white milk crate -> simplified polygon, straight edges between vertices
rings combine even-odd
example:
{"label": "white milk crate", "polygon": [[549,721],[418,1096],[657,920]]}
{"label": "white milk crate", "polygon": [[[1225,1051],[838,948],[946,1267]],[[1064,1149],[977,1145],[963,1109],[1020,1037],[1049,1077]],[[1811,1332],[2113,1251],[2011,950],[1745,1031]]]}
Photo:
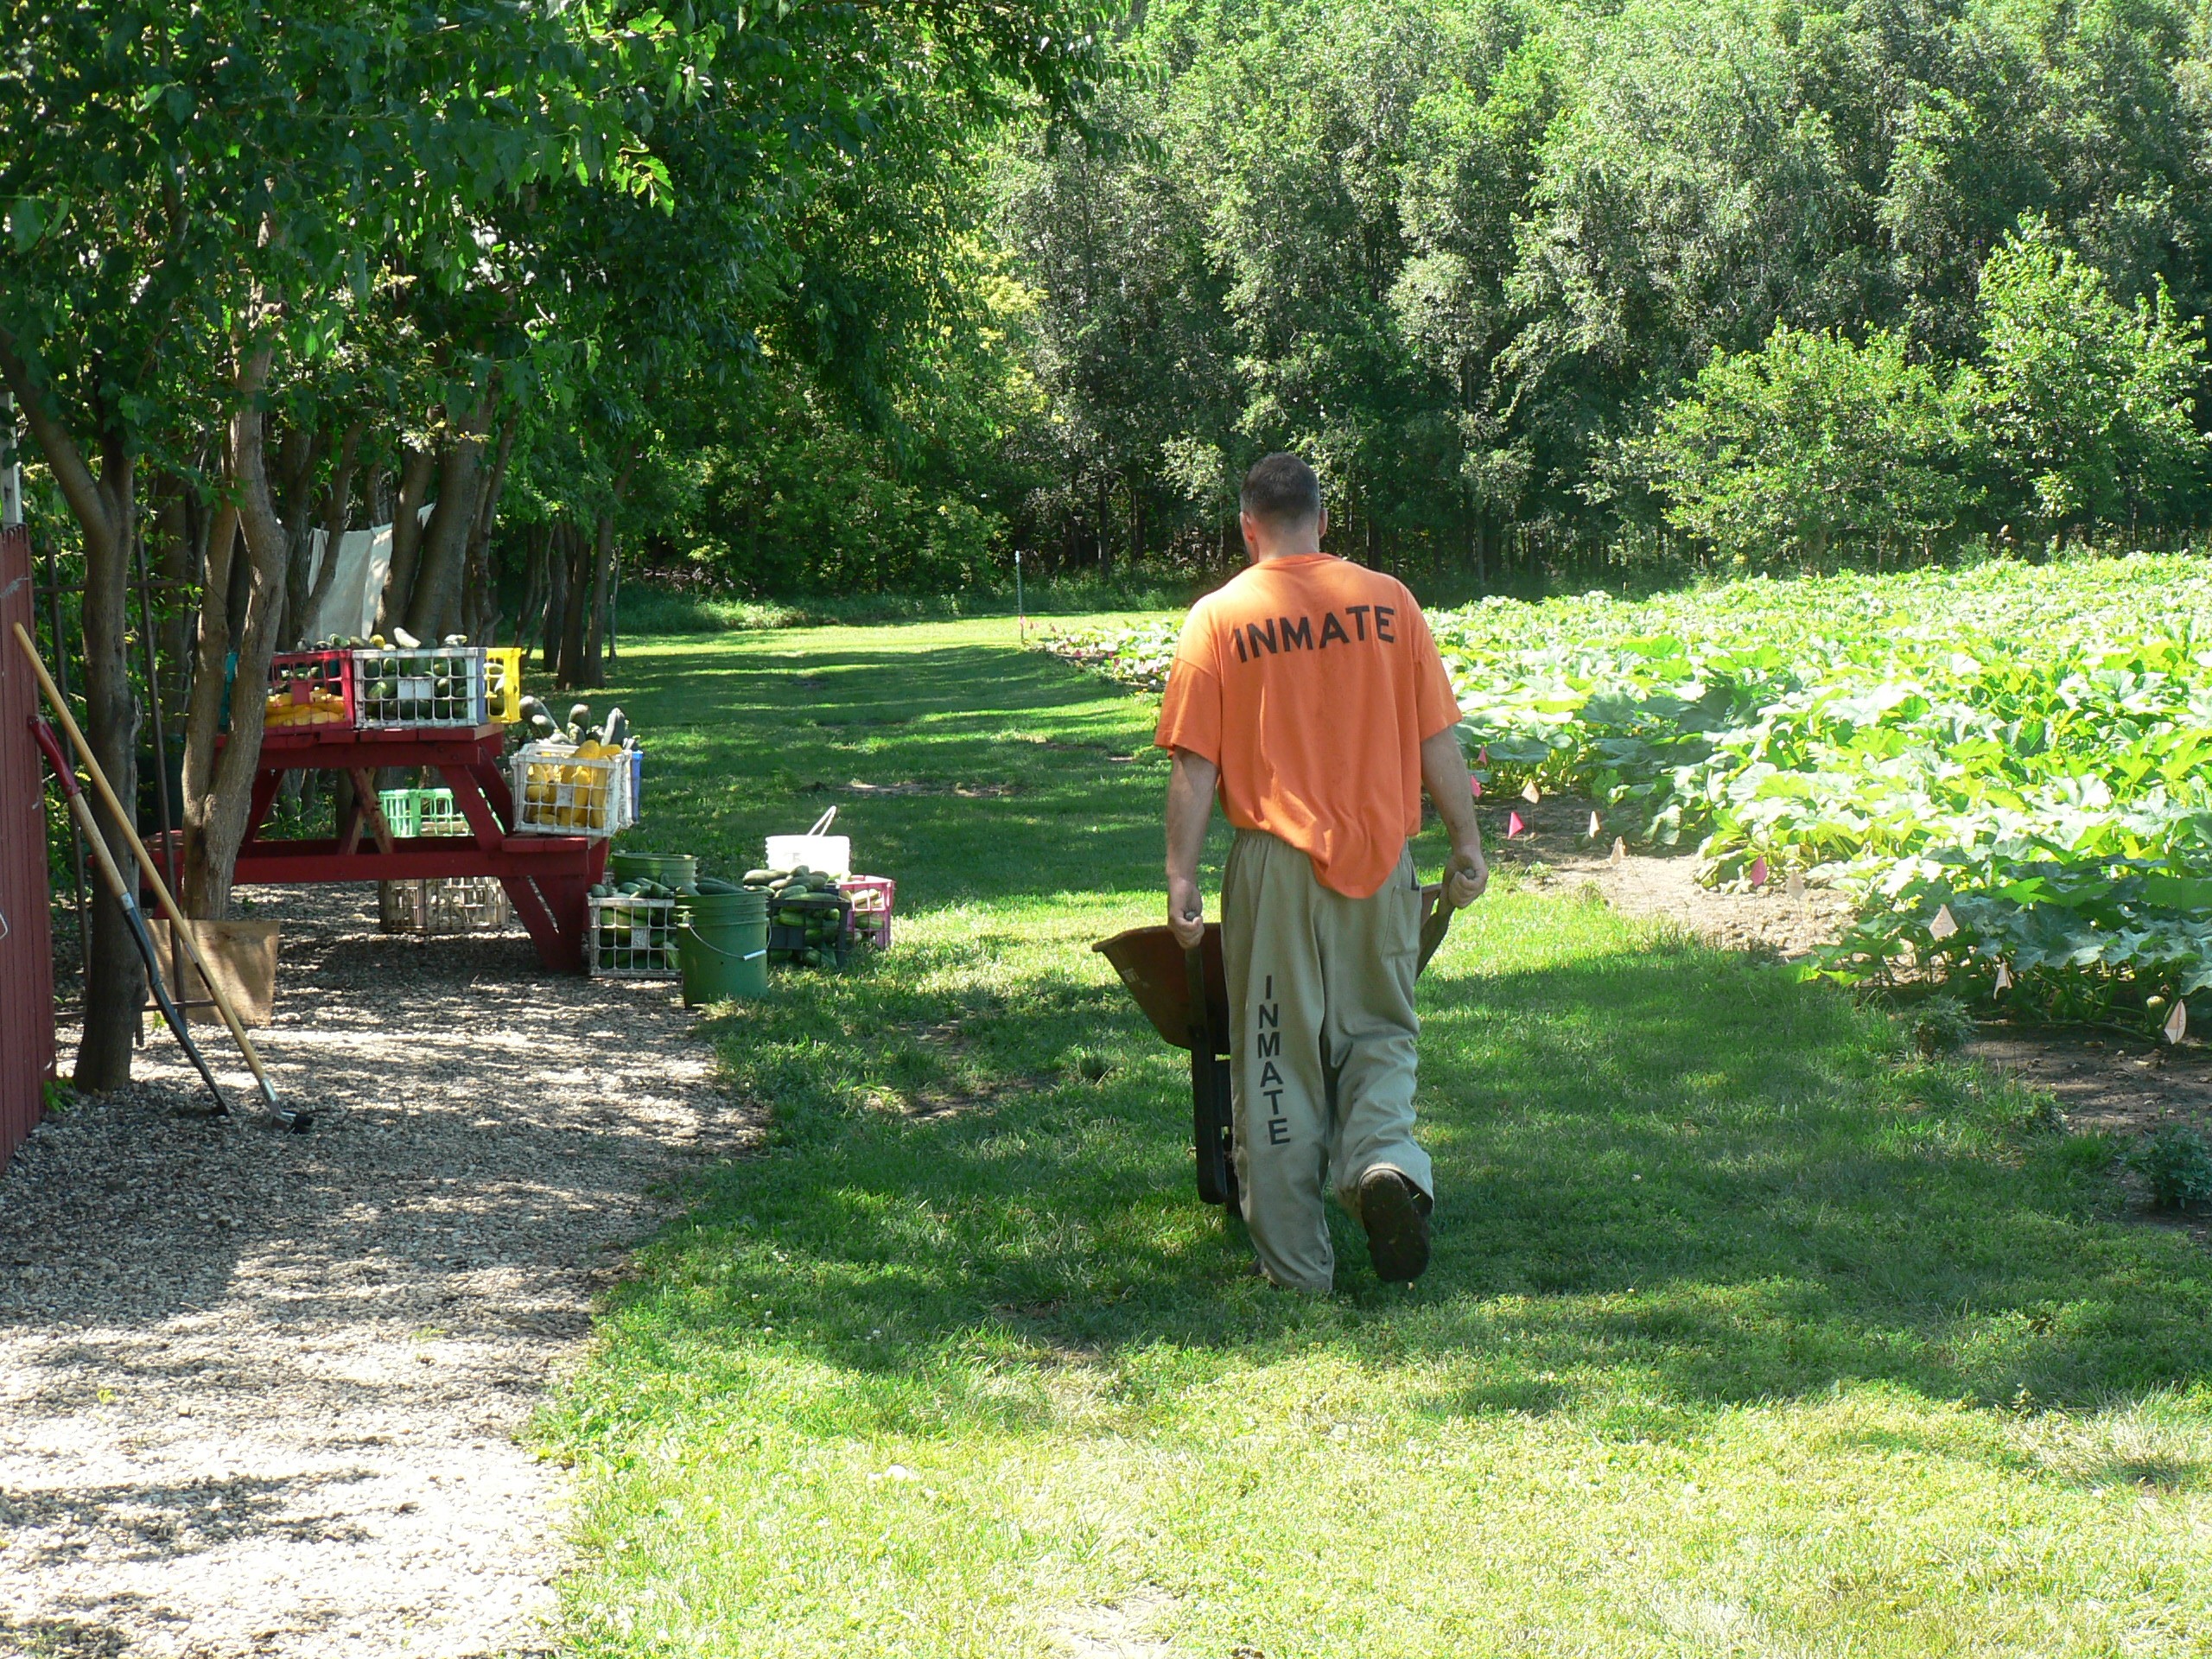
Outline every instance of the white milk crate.
{"label": "white milk crate", "polygon": [[675,899],[614,894],[588,899],[589,923],[587,937],[587,970],[591,976],[640,979],[672,979],[679,976]]}
{"label": "white milk crate", "polygon": [[362,730],[433,728],[473,728],[487,722],[486,652],[475,645],[416,648],[365,648],[354,650],[355,726]]}
{"label": "white milk crate", "polygon": [[504,931],[512,918],[511,905],[500,880],[495,877],[459,877],[378,882],[379,925],[382,931],[435,937]]}
{"label": "white milk crate", "polygon": [[632,799],[632,759],[626,751],[602,757],[580,757],[572,745],[542,741],[524,745],[512,758],[512,795],[518,833],[609,837],[629,826]]}

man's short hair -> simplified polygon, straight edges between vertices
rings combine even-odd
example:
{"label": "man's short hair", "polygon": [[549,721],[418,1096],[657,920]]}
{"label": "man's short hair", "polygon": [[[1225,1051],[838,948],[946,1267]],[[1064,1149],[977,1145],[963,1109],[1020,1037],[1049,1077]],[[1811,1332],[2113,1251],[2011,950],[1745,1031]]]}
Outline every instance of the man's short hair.
{"label": "man's short hair", "polygon": [[1319,518],[1322,505],[1320,486],[1316,474],[1299,454],[1279,451],[1262,458],[1246,474],[1240,491],[1240,508],[1258,520],[1278,527]]}

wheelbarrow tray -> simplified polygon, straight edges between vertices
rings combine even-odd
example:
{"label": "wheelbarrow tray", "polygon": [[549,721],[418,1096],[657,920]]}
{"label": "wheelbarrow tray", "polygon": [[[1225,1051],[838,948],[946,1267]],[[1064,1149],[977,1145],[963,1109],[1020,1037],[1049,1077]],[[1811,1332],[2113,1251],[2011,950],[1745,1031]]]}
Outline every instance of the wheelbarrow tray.
{"label": "wheelbarrow tray", "polygon": [[[1179,1049],[1192,1048],[1192,1001],[1185,951],[1165,924],[1129,930],[1095,944],[1092,948],[1112,963],[1124,985],[1164,1041]],[[1208,923],[1203,945],[1207,1003],[1207,1028],[1218,1034],[1219,1052],[1228,1052],[1229,1001],[1219,923]],[[1421,921],[1426,926],[1441,891],[1440,883],[1423,887]]]}

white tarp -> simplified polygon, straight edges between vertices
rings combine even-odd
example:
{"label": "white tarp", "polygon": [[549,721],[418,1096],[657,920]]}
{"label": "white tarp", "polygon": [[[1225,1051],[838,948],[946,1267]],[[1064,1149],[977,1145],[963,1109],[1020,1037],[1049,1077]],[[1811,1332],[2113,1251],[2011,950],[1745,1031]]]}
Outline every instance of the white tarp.
{"label": "white tarp", "polygon": [[[336,569],[331,587],[300,634],[309,640],[332,636],[367,638],[372,631],[392,556],[392,525],[388,524],[365,530],[346,531],[340,538]],[[327,538],[326,531],[317,529],[313,534],[310,560],[309,592],[319,578]],[[418,524],[427,524],[435,503],[424,505],[418,512]]]}
{"label": "white tarp", "polygon": [[[390,524],[344,533],[339,539],[336,567],[329,588],[300,633],[311,641],[333,635],[365,638],[372,632],[392,554],[392,527]],[[314,533],[310,564],[310,593],[320,578],[327,537],[320,529]]]}

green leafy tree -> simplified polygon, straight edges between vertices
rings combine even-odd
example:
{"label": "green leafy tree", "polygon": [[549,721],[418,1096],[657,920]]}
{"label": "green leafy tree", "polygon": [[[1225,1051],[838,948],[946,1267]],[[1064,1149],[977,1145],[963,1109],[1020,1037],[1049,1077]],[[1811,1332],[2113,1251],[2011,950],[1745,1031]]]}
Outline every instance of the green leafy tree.
{"label": "green leafy tree", "polygon": [[2178,318],[2164,282],[2127,307],[2113,298],[2103,273],[2061,244],[2047,221],[2031,218],[1990,256],[1980,276],[1981,360],[1967,392],[2016,506],[2057,535],[2102,523],[2135,531],[2145,517],[2164,518],[2180,497],[2202,482],[2205,443],[2194,425],[2196,398],[2206,369],[2202,320]]}
{"label": "green leafy tree", "polygon": [[1666,499],[1669,521],[1705,540],[1735,567],[1829,568],[1853,553],[1921,550],[1955,524],[1971,503],[1971,446],[1956,417],[1957,405],[1932,369],[1910,359],[1900,333],[1876,332],[1862,346],[1835,332],[1806,333],[1783,326],[1755,353],[1716,352],[1683,395],[1663,409],[1650,435],[1632,448],[1645,480]]}

